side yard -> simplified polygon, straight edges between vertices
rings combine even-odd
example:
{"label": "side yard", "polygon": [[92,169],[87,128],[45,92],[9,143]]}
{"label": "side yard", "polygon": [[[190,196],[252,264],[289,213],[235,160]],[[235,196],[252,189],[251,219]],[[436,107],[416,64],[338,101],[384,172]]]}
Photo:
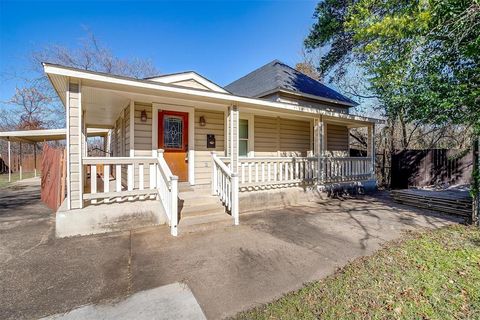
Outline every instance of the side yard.
{"label": "side yard", "polygon": [[[11,182],[8,181],[8,173],[6,174],[0,174],[0,189],[6,187],[10,184],[16,182],[20,180],[20,176],[19,172],[15,172],[11,174]],[[26,179],[33,178],[34,176],[34,172],[24,172],[22,175],[22,179]],[[40,172],[37,172],[37,175],[40,176]]]}
{"label": "side yard", "polygon": [[422,233],[412,232],[404,240],[393,242],[372,256],[358,259],[324,280],[308,284],[300,290],[286,295],[277,301],[237,315],[236,319],[415,319],[480,319],[480,229],[472,227],[456,225]]}

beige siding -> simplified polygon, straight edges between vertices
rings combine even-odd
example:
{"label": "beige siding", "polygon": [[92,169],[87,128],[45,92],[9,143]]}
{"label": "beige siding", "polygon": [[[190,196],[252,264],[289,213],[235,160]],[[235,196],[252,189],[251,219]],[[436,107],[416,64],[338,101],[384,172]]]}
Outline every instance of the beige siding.
{"label": "beige siding", "polygon": [[280,154],[288,156],[296,155],[301,156],[306,156],[311,147],[310,137],[311,123],[308,121],[303,121],[280,118]]}
{"label": "beige siding", "polygon": [[280,145],[279,132],[280,134],[279,118],[259,116],[254,116],[254,148],[255,156],[259,157],[266,156],[277,156],[280,149]]}
{"label": "beige siding", "polygon": [[124,154],[125,156],[129,156],[130,148],[130,108],[128,105],[124,110],[124,119],[123,117],[124,125],[125,145],[125,150]]}
{"label": "beige siding", "polygon": [[344,155],[345,153],[349,151],[349,129],[345,126],[329,124],[327,122],[326,126],[327,138],[327,150],[335,155],[340,154]]}
{"label": "beige siding", "polygon": [[[134,142],[135,156],[152,156],[152,105],[148,104],[135,103],[134,128]],[[142,111],[146,111],[147,115],[147,121],[142,123],[141,119],[141,115]]]}
{"label": "beige siding", "polygon": [[[195,110],[195,146],[195,184],[207,184],[211,183],[211,160],[211,151],[215,152],[219,155],[224,155],[225,151],[225,147],[224,142],[225,138],[224,133],[224,113],[210,110]],[[207,148],[207,134],[214,134],[216,139],[216,148]],[[205,116],[206,126],[200,126],[200,122],[199,120],[201,116]]]}
{"label": "beige siding", "polygon": [[[152,156],[152,111],[152,105],[149,104],[135,103],[134,112],[134,153],[136,157],[148,157]],[[144,166],[144,186],[148,188],[150,181],[150,170],[148,166]],[[138,187],[139,177],[139,167],[135,167],[135,179],[136,183],[135,187]],[[147,117],[147,121],[142,123],[141,119],[141,115],[142,111],[146,111]]]}
{"label": "beige siding", "polygon": [[260,116],[255,116],[254,121],[254,146],[255,156],[284,156],[299,155],[306,156],[311,149],[311,125],[310,121],[293,120],[284,118],[279,118]]}

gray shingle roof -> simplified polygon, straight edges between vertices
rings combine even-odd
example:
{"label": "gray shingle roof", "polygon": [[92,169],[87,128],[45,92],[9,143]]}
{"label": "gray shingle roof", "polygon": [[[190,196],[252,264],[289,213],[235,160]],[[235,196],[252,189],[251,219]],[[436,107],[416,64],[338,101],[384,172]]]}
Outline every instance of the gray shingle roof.
{"label": "gray shingle roof", "polygon": [[226,86],[225,89],[236,95],[251,97],[260,97],[267,93],[277,90],[285,90],[302,94],[307,94],[350,104],[356,105],[357,103],[334,90],[326,86],[320,82],[300,72],[278,60],[274,60]]}

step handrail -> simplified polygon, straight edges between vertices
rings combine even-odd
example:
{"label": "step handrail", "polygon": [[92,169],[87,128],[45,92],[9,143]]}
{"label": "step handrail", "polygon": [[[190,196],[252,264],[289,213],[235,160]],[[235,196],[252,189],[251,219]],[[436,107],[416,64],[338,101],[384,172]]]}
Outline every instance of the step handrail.
{"label": "step handrail", "polygon": [[174,237],[178,235],[178,176],[173,175],[169,167],[164,158],[164,151],[160,149],[158,152],[156,169],[157,174],[156,178],[157,182],[157,187],[158,197],[166,215],[171,229],[171,233]]}
{"label": "step handrail", "polygon": [[234,173],[215,153],[212,153],[212,194],[218,196],[224,205],[231,213],[235,225],[239,225],[239,189],[238,174]]}

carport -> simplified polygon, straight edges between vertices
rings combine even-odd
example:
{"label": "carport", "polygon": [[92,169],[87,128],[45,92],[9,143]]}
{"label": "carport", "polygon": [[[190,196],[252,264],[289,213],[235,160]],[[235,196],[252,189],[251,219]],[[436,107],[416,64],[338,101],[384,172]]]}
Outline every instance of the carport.
{"label": "carport", "polygon": [[[35,177],[37,176],[36,149],[36,144],[41,142],[56,141],[66,140],[66,136],[67,128],[61,128],[59,129],[31,130],[15,131],[0,132],[0,140],[6,140],[8,145],[7,149],[8,157],[8,181],[11,182],[11,142],[15,142],[19,143],[20,163],[20,181],[22,178],[22,143],[34,144]],[[87,131],[87,137],[104,137],[108,136],[109,129],[101,129],[89,128]]]}

